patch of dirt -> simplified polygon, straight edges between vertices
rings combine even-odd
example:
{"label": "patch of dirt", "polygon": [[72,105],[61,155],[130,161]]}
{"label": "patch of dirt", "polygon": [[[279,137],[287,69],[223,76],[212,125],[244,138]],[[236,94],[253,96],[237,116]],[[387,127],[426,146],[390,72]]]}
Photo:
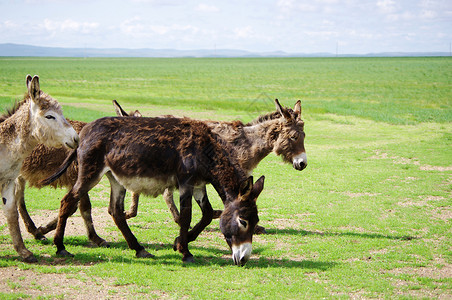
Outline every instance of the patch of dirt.
{"label": "patch of dirt", "polygon": [[[414,268],[414,267],[397,268],[392,270],[386,271],[387,273],[397,275],[410,275],[418,277],[430,278],[437,280],[452,279],[452,265],[442,258],[435,258],[434,265],[439,265],[442,267],[431,266]],[[438,289],[433,290],[419,289],[412,289],[408,288],[411,286],[415,287],[415,281],[407,281],[396,278],[392,278],[395,287],[400,288],[400,290],[395,293],[399,295],[408,296],[417,298],[452,299],[452,294],[450,290]]]}
{"label": "patch of dirt", "polygon": [[[120,234],[119,229],[112,231],[107,229],[107,228],[116,226],[112,218],[108,213],[108,207],[102,208],[92,208],[92,218],[96,232],[102,237],[109,236],[118,237]],[[78,210],[74,215],[69,218],[66,227],[65,236],[79,236],[86,235],[86,231],[83,220]],[[58,216],[58,211],[48,210],[37,210],[30,215],[37,228],[38,226],[45,225]],[[0,215],[0,226],[5,225],[3,229],[0,232],[2,234],[9,235],[9,231],[6,225],[7,224],[6,219],[2,212]],[[20,221],[19,222],[22,234],[25,239],[32,238],[32,234],[28,233],[21,218],[19,217]],[[51,231],[45,236],[52,237],[55,231]]]}
{"label": "patch of dirt", "polygon": [[390,271],[390,273],[395,274],[415,274],[416,276],[437,279],[441,279],[452,278],[452,264],[451,264],[444,262],[443,263],[444,266],[442,268],[430,267],[426,267],[414,268],[410,267],[394,269]]}
{"label": "patch of dirt", "polygon": [[416,158],[407,158],[399,156],[390,156],[386,153],[382,152],[378,151],[375,151],[375,155],[369,157],[369,159],[392,159],[394,164],[400,164],[407,165],[407,164],[419,166],[420,170],[429,171],[439,171],[441,172],[452,171],[452,166],[437,166],[425,165],[421,165],[420,161]]}
{"label": "patch of dirt", "polygon": [[[90,266],[78,266],[82,270],[76,274],[46,273],[42,273],[31,270],[21,270],[16,266],[0,268],[0,292],[5,293],[24,294],[29,296],[33,299],[40,298],[89,299],[120,299],[141,298],[144,296],[137,292],[138,287],[133,285],[119,286],[115,284],[115,279],[106,279],[91,277],[85,274],[83,269]],[[102,208],[94,208],[92,212],[94,225],[97,232],[100,236],[104,238],[108,237],[109,242],[123,239],[119,230],[109,230],[108,227],[116,227],[111,217],[108,213],[106,207]],[[86,235],[85,227],[79,212],[78,212],[68,219],[65,236],[81,236]],[[58,211],[40,210],[35,212],[31,217],[37,226],[45,224],[57,216]],[[0,226],[4,225],[0,233],[9,236],[9,231],[6,225],[6,220],[2,212],[0,215]],[[22,234],[25,239],[32,238],[31,234],[26,231],[24,224],[21,220],[20,225]],[[155,298],[170,298],[164,292],[156,291]],[[53,238],[54,231],[47,233],[48,238]],[[7,243],[3,245],[10,247],[13,252],[13,248],[12,244]],[[150,292],[146,290],[146,297],[151,296]]]}
{"label": "patch of dirt", "polygon": [[368,196],[372,197],[380,195],[382,193],[369,193],[367,192],[361,193],[344,192],[340,194],[342,194],[348,196],[352,198],[359,197]]}
{"label": "patch of dirt", "polygon": [[[32,270],[22,270],[15,267],[7,267],[5,268],[0,268],[0,292],[5,293],[25,294],[33,298],[53,298],[76,299],[112,299],[139,298],[140,294],[136,292],[137,288],[135,285],[119,286],[114,284],[114,279],[107,280],[99,278],[89,277],[82,271],[75,275],[59,274],[38,273]],[[155,296],[159,298],[169,298],[164,292],[155,292]]]}

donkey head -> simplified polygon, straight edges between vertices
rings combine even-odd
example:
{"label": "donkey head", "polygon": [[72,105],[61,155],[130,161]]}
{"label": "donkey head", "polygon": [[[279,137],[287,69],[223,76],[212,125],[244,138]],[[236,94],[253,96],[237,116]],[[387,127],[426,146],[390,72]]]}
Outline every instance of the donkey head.
{"label": "donkey head", "polygon": [[282,107],[277,99],[275,99],[276,108],[283,118],[282,117],[281,129],[274,147],[274,151],[277,155],[281,155],[284,160],[293,164],[293,168],[300,171],[307,167],[307,158],[304,146],[304,140],[305,136],[304,129],[304,123],[301,119],[301,102],[299,99],[296,103],[293,111]]}
{"label": "donkey head", "polygon": [[41,143],[51,147],[58,147],[63,145],[73,149],[77,147],[79,142],[79,136],[63,115],[60,104],[54,99],[40,90],[39,77],[27,75],[26,79],[26,83],[31,101],[30,104],[30,111],[32,126],[32,135]]}
{"label": "donkey head", "polygon": [[234,201],[225,206],[225,208],[220,218],[220,228],[228,244],[232,251],[232,255],[234,264],[242,266],[249,260],[252,250],[252,238],[255,227],[259,221],[256,201],[263,188],[265,176],[260,177],[253,185],[253,177],[251,176],[241,184],[238,198]]}

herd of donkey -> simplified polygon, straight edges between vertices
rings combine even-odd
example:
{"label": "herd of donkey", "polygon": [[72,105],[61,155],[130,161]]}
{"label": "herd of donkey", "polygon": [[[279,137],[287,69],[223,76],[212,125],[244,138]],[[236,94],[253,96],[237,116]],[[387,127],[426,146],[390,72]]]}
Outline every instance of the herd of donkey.
{"label": "herd of donkey", "polygon": [[[27,75],[26,84],[28,90],[23,100],[18,102],[0,118],[0,181],[4,211],[15,250],[25,262],[37,262],[36,257],[24,245],[19,226],[19,211],[29,232],[37,239],[45,239],[44,234],[56,229],[54,240],[58,255],[74,256],[65,249],[63,241],[67,219],[79,208],[87,230],[89,239],[99,246],[108,246],[107,242],[97,235],[92,222],[91,205],[88,193],[106,174],[111,186],[110,202],[108,211],[130,247],[141,258],[154,257],[136,240],[125,219],[136,216],[140,193],[155,197],[162,194],[181,230],[172,247],[183,255],[182,262],[194,262],[193,256],[187,247],[214,218],[220,218],[220,229],[232,251],[233,263],[242,267],[251,257],[253,233],[266,231],[257,224],[259,220],[256,201],[264,186],[264,175],[254,182],[251,172],[271,151],[280,156],[297,170],[303,170],[307,165],[307,158],[304,146],[304,123],[301,117],[301,101],[297,101],[293,109],[283,107],[275,99],[276,111],[266,114],[247,124],[237,121],[228,122],[224,121],[199,120],[170,116],[144,117],[137,111],[129,115],[113,100],[118,117],[104,117],[89,123],[69,121],[64,118],[60,104],[50,96],[40,90],[39,77]],[[27,183],[38,188],[48,185],[68,188],[68,192],[61,201],[59,215],[47,225],[37,228],[28,214],[24,199],[24,190]],[[224,211],[213,210],[206,193],[206,186],[209,182],[214,187],[224,204]],[[201,220],[191,229],[192,209],[192,196],[202,211]],[[126,189],[132,191],[132,203],[129,211],[125,212],[124,201]],[[173,201],[173,189],[178,189],[180,196],[179,212]]]}

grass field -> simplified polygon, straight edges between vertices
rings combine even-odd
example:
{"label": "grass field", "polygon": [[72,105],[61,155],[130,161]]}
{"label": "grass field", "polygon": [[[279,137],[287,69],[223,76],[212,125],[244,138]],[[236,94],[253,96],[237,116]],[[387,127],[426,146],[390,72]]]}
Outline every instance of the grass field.
{"label": "grass field", "polygon": [[[254,176],[266,175],[265,188],[258,200],[260,225],[266,227],[269,234],[254,237],[252,258],[243,269],[233,266],[228,247],[221,234],[216,220],[190,245],[197,263],[187,266],[182,264],[180,255],[170,248],[178,231],[162,198],[141,198],[138,216],[128,222],[139,241],[157,258],[148,260],[136,259],[108,214],[109,185],[104,180],[90,194],[93,201],[95,225],[101,235],[113,244],[107,249],[94,247],[88,242],[79,214],[69,220],[65,244],[76,258],[64,259],[56,256],[53,244],[34,241],[30,234],[23,232],[27,247],[38,256],[39,263],[30,265],[21,263],[12,246],[4,217],[0,217],[0,297],[8,299],[25,298],[159,298],[240,299],[359,298],[452,298],[452,58],[384,58],[138,59],[0,58],[0,107],[7,108],[25,92],[25,74],[39,74],[42,89],[61,101],[67,118],[89,121],[105,115],[114,115],[111,99],[117,99],[126,110],[138,109],[146,116],[173,114],[208,119],[249,121],[261,114],[274,110],[272,99],[277,98],[286,106],[293,106],[297,99],[302,100],[306,137],[305,143],[309,164],[301,173],[271,153],[254,172]],[[26,193],[27,206],[39,225],[56,216],[63,190],[29,188]],[[222,208],[218,195],[210,186],[208,193],[214,208]],[[200,217],[196,207],[194,220]]]}

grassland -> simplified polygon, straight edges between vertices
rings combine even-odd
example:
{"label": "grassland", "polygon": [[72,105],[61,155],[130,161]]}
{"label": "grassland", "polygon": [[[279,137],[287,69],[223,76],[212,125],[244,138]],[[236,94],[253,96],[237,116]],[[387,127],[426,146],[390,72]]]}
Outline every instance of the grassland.
{"label": "grassland", "polygon": [[[0,58],[0,106],[7,107],[25,92],[25,74],[40,74],[42,88],[63,103],[66,117],[87,121],[113,113],[111,99],[117,99],[125,109],[138,109],[147,116],[171,113],[199,118],[246,121],[273,109],[272,98],[278,98],[285,106],[292,106],[298,98],[302,100],[309,164],[306,170],[298,172],[274,155],[267,157],[254,172],[255,176],[266,175],[265,188],[258,201],[261,224],[267,228],[269,235],[255,236],[253,258],[244,268],[233,267],[226,243],[222,240],[216,220],[191,246],[197,264],[184,266],[179,255],[170,248],[178,230],[160,196],[155,199],[143,197],[140,202],[139,215],[128,223],[137,237],[157,258],[150,260],[136,259],[107,213],[109,187],[105,180],[91,192],[97,229],[113,246],[108,249],[93,247],[86,239],[79,215],[70,219],[66,243],[69,251],[77,255],[72,259],[57,258],[53,245],[35,241],[25,232],[26,245],[39,257],[39,264],[27,265],[20,262],[12,246],[4,218],[0,218],[0,297],[12,299],[30,297],[53,298],[155,298],[246,299],[351,298],[451,298],[452,291],[452,58],[216,59],[64,59]],[[27,205],[39,224],[47,221],[56,214],[64,190],[30,189],[26,190]],[[212,188],[208,192],[214,208],[221,208],[221,202]],[[196,209],[194,220],[200,216]]]}

